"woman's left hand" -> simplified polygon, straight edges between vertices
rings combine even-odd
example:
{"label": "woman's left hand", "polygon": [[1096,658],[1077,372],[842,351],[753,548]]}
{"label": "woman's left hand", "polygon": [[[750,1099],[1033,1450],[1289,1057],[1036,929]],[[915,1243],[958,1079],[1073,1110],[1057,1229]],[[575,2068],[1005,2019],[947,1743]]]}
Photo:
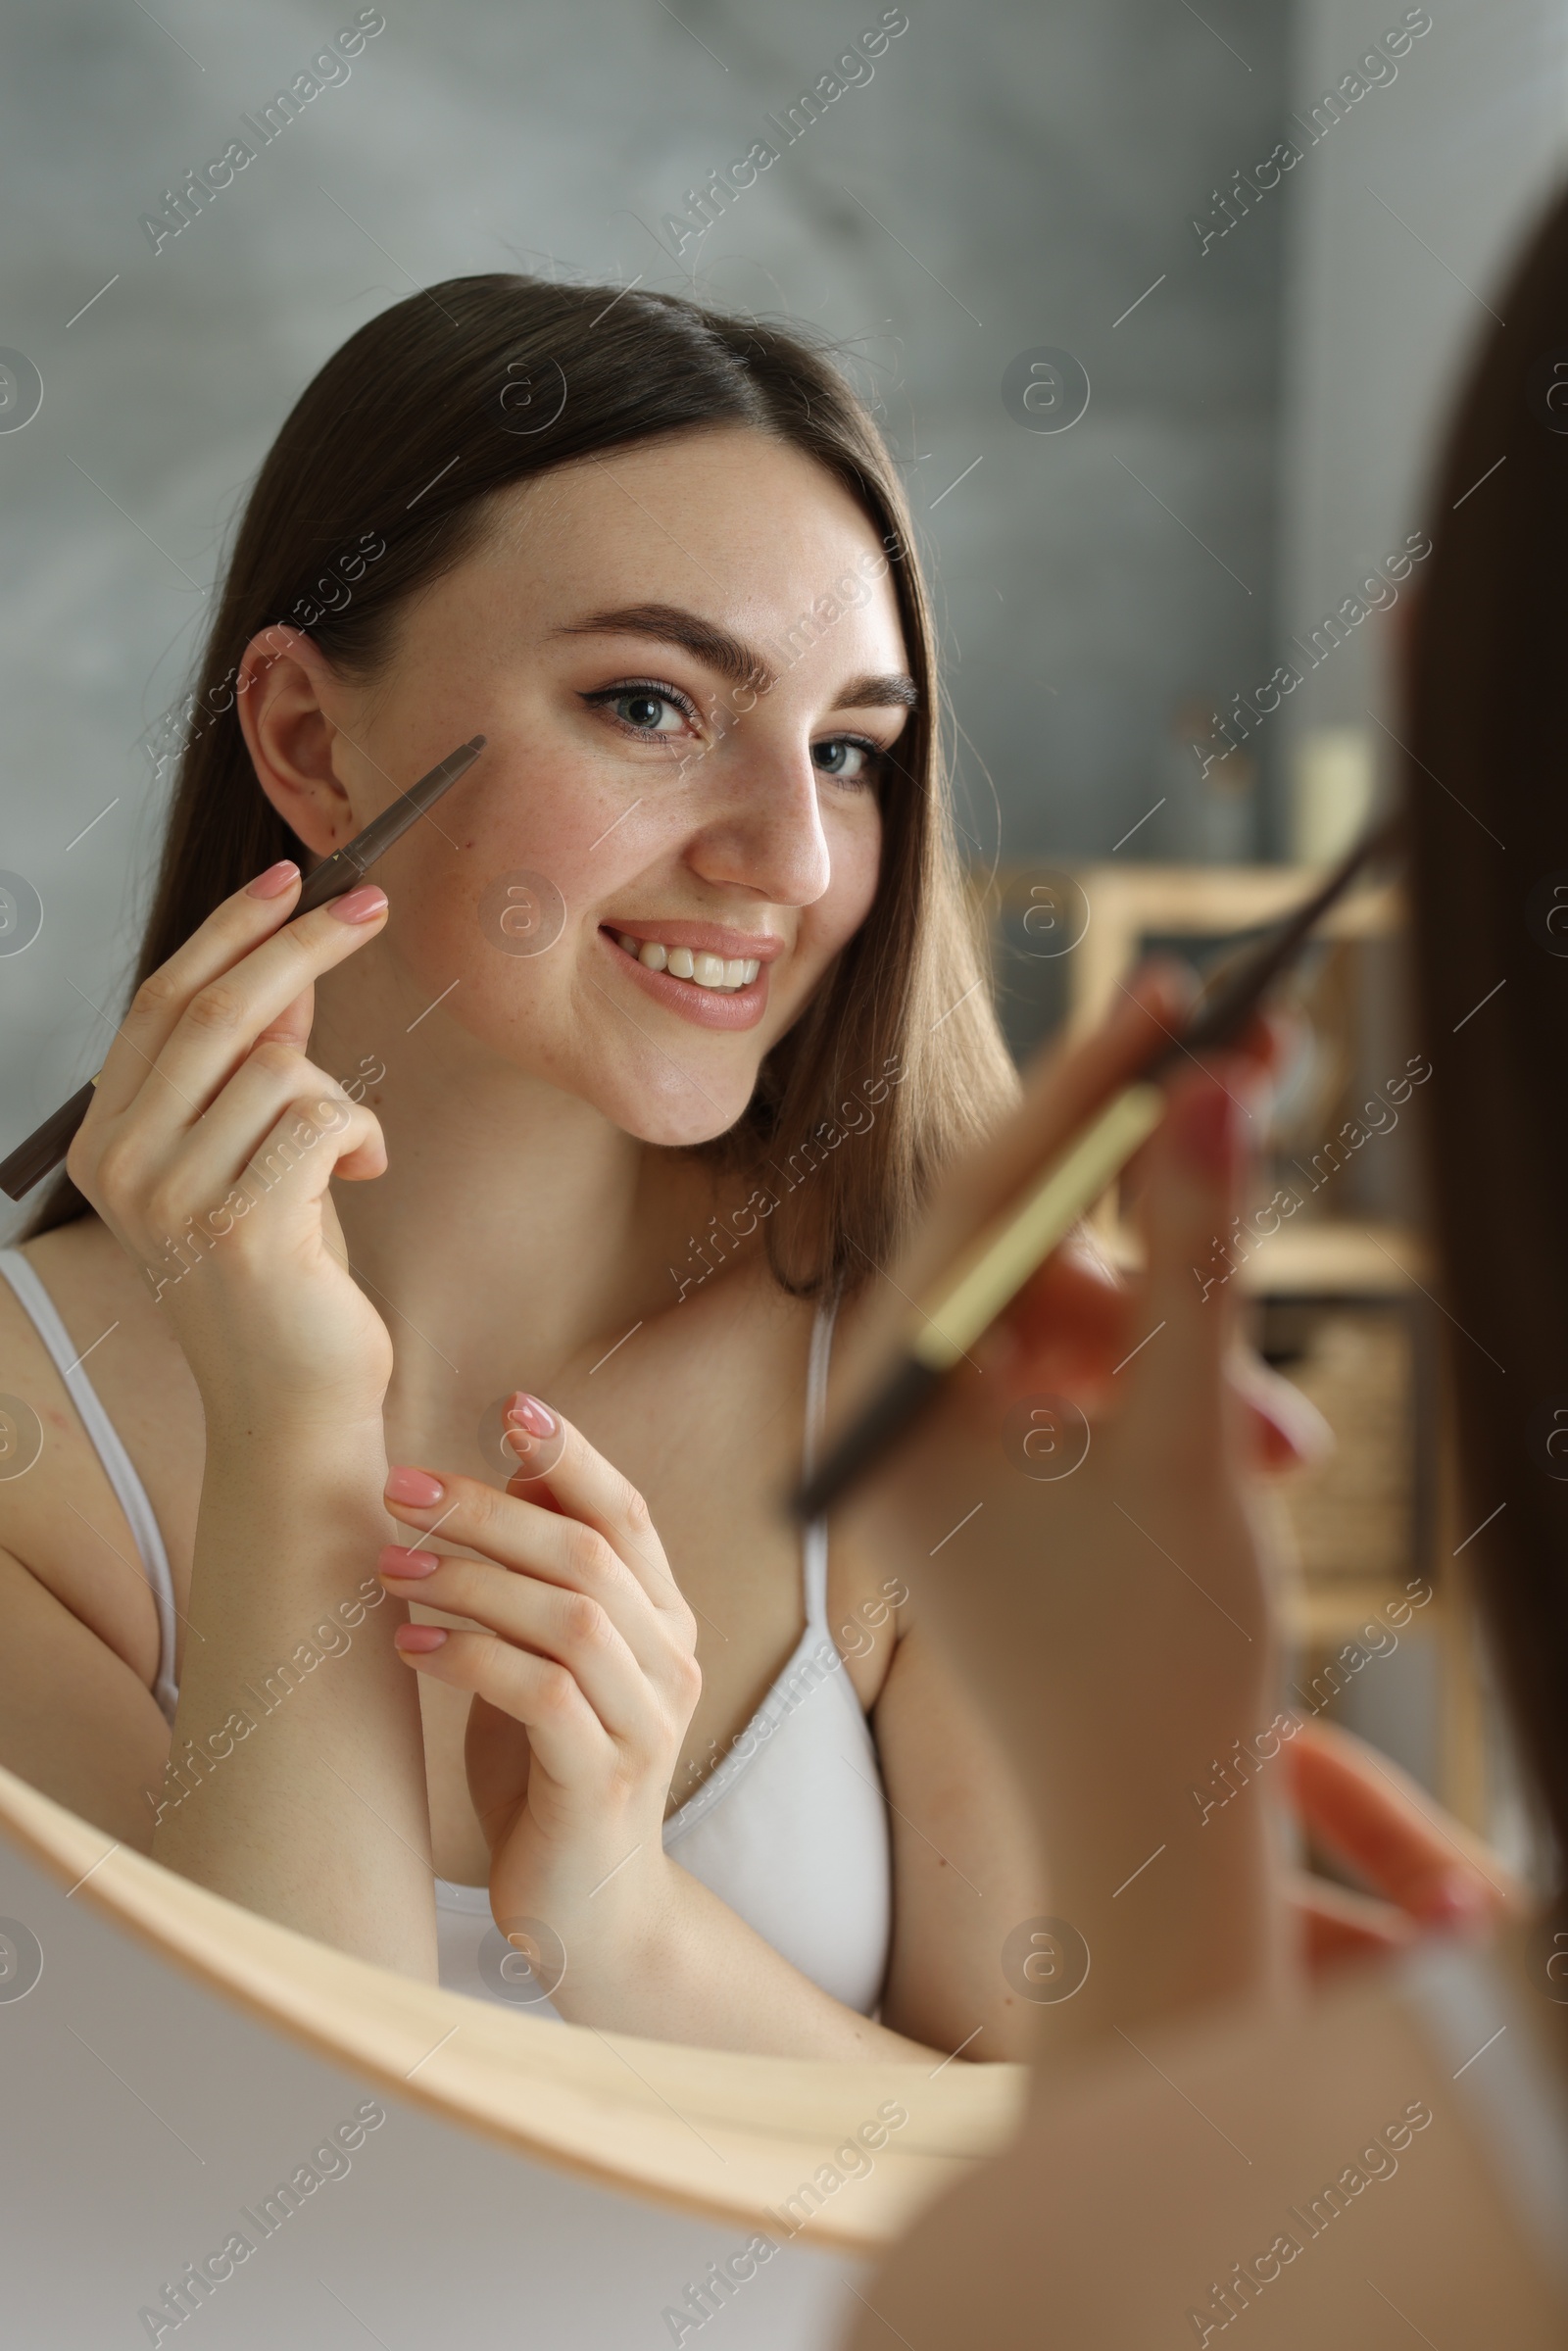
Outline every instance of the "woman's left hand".
{"label": "woman's left hand", "polygon": [[562,1944],[572,1990],[615,1970],[670,1892],[661,1835],[668,1789],[700,1690],[695,1616],[679,1592],[642,1496],[571,1425],[520,1395],[508,1410],[509,1441],[520,1464],[502,1494],[477,1480],[394,1468],[385,1489],[387,1510],[413,1530],[431,1531],[483,1555],[468,1559],[387,1545],[377,1569],[391,1593],[468,1620],[464,1630],[408,1624],[394,1636],[401,1654],[421,1673],[473,1694],[466,1747],[469,1789],[491,1850],[491,1909],[504,1930],[529,1940],[542,1926]]}
{"label": "woman's left hand", "polygon": [[1386,1757],[1352,1735],[1326,1724],[1301,1722],[1279,1749],[1293,1809],[1310,1841],[1350,1871],[1368,1890],[1356,1891],[1306,1871],[1297,1872],[1290,1889],[1307,1966],[1318,1977],[1348,1961],[1394,1956],[1424,1934],[1449,1932],[1486,1938],[1526,1906],[1526,1892],[1494,1852]]}

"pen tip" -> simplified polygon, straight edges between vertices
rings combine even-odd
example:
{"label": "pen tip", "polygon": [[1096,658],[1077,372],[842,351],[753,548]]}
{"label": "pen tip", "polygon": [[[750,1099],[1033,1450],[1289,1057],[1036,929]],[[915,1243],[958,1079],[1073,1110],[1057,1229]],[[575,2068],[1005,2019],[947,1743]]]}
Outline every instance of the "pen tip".
{"label": "pen tip", "polygon": [[487,739],[485,735],[479,734],[470,739],[466,748],[472,752],[476,752],[485,746]]}

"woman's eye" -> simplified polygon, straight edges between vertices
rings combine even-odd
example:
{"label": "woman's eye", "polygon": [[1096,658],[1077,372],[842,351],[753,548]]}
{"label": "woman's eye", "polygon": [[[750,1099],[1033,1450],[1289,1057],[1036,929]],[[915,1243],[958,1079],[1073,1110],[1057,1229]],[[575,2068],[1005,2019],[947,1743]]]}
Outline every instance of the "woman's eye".
{"label": "woman's eye", "polygon": [[869,785],[873,779],[881,757],[874,747],[849,738],[838,738],[812,747],[813,761],[819,770],[846,784]]}
{"label": "woman's eye", "polygon": [[[678,732],[685,721],[685,715],[667,696],[639,688],[620,691],[611,698],[609,707],[622,722],[635,730],[653,735]],[[671,723],[664,725],[660,722],[665,718]]]}

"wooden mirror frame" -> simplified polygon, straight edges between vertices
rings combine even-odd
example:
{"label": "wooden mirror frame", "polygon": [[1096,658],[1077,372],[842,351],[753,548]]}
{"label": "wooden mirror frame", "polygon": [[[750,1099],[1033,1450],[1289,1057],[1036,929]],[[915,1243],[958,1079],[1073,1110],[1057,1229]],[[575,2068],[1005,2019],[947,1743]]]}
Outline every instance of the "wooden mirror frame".
{"label": "wooden mirror frame", "polygon": [[[616,2034],[521,2014],[410,1979],[335,1950],[247,1910],[128,1848],[0,1768],[0,1831],[60,1885],[201,1984],[312,2050],[465,2128],[550,2166],[698,2217],[740,2223],[769,2236],[871,2255],[884,2249],[936,2194],[1004,2144],[1021,2119],[1027,2069],[1015,2064],[923,2066],[752,2056]],[[844,2197],[835,2189],[797,2227],[781,2211],[889,2100],[907,2111]]]}

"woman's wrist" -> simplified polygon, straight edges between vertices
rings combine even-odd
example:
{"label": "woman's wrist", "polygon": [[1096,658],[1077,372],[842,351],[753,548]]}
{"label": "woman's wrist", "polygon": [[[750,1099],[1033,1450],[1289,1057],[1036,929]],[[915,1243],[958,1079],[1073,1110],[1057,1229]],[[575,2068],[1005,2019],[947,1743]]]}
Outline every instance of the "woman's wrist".
{"label": "woman's wrist", "polygon": [[635,1852],[630,1861],[594,1886],[583,1886],[569,1903],[557,1904],[562,1916],[546,1922],[559,1941],[558,1964],[564,1959],[564,1971],[552,1998],[565,2020],[652,2033],[662,2030],[659,2021],[689,2000],[701,1982],[693,1970],[695,1925],[690,1898],[694,1882],[658,1847]]}
{"label": "woman's wrist", "polygon": [[278,1384],[260,1389],[197,1382],[204,1412],[208,1460],[218,1447],[233,1451],[238,1458],[260,1450],[298,1451],[304,1458],[359,1448],[378,1450],[385,1461],[384,1394],[314,1393]]}

